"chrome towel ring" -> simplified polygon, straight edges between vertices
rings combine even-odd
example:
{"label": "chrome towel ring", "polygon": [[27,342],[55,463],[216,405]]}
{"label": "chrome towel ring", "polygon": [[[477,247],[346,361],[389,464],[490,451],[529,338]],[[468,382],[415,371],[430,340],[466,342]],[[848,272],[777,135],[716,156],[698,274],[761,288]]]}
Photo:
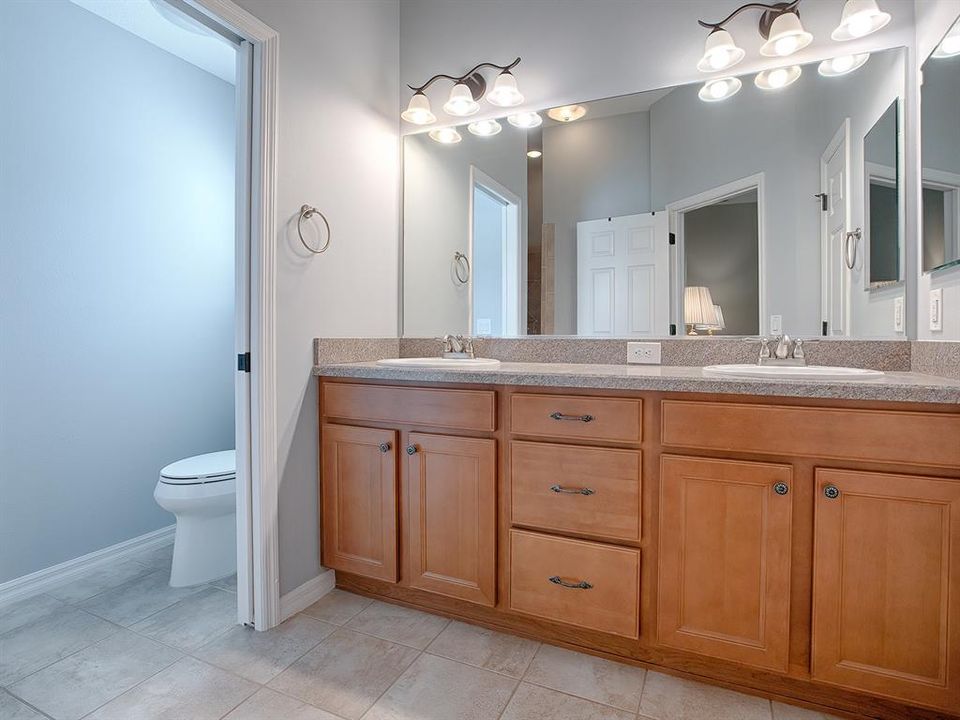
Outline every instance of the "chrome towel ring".
{"label": "chrome towel ring", "polygon": [[864,237],[860,227],[846,233],[843,245],[843,258],[845,266],[852,271],[856,265],[858,250],[858,242]]}
{"label": "chrome towel ring", "polygon": [[[299,238],[304,247],[310,252],[314,254],[320,254],[327,250],[331,241],[331,231],[329,223],[324,214],[316,208],[308,205],[303,205],[300,210],[297,225],[297,229]],[[314,215],[319,215],[323,222],[326,229],[327,238],[323,246],[318,249],[311,247],[306,241],[302,233],[302,220],[311,218]]]}
{"label": "chrome towel ring", "polygon": [[462,284],[467,284],[470,279],[470,275],[471,271],[469,259],[462,253],[457,250],[454,254],[454,270],[457,280]]}

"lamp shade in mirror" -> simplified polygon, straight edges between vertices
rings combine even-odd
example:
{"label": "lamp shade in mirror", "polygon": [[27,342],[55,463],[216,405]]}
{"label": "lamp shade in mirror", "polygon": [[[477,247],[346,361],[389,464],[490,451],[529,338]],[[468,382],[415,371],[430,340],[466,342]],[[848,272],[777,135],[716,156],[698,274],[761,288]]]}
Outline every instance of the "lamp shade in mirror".
{"label": "lamp shade in mirror", "polygon": [[684,288],[684,322],[689,327],[688,334],[696,335],[696,326],[717,326],[718,320],[715,306],[709,288],[700,286],[689,286]]}

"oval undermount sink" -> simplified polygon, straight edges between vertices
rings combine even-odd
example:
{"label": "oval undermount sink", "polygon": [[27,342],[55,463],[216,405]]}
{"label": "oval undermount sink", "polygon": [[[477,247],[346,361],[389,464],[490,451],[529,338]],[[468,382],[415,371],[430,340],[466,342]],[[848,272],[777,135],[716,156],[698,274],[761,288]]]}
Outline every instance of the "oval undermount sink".
{"label": "oval undermount sink", "polygon": [[382,366],[418,369],[490,369],[499,367],[501,363],[498,359],[484,358],[454,358],[432,357],[423,357],[421,358],[391,358],[378,360],[377,364]]}
{"label": "oval undermount sink", "polygon": [[705,373],[740,377],[761,378],[775,378],[821,380],[837,380],[860,381],[877,379],[884,375],[883,371],[846,367],[824,366],[789,366],[742,364],[728,364],[726,365],[714,365],[703,367]]}

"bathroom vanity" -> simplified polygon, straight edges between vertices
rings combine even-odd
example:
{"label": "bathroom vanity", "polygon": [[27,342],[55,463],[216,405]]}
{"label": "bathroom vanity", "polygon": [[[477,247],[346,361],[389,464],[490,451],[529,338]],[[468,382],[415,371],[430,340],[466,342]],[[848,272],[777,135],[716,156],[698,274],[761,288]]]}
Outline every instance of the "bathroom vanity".
{"label": "bathroom vanity", "polygon": [[897,372],[872,383],[746,381],[707,377],[698,369],[504,363],[497,372],[409,371],[360,363],[319,368],[322,557],[342,588],[498,629],[837,713],[884,718],[960,718],[960,382]]}

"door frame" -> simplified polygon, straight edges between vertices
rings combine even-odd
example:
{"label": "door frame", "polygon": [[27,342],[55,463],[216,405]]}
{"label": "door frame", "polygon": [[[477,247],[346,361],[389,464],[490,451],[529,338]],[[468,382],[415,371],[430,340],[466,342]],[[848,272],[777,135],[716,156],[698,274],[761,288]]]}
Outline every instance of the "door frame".
{"label": "door frame", "polygon": [[[851,168],[851,141],[850,118],[846,117],[819,158],[819,189],[822,194],[827,191],[827,163],[842,143],[844,148],[845,164],[843,199],[845,215],[843,232],[845,237],[850,230],[852,209],[850,196],[851,184],[850,178]],[[821,251],[821,325],[828,320],[830,279],[828,275],[830,265],[827,260],[830,252],[828,225],[828,213],[821,211],[819,227]],[[843,337],[849,337],[851,333],[851,282],[852,270],[847,268],[845,259],[841,271],[842,301]]]}
{"label": "door frame", "polygon": [[759,172],[667,204],[666,209],[669,221],[669,230],[675,238],[671,260],[671,273],[672,297],[670,314],[672,323],[683,333],[686,326],[683,322],[683,295],[685,283],[684,226],[684,213],[712,205],[753,189],[757,191],[758,235],[758,325],[759,335],[764,336],[768,333],[767,320],[767,299],[765,277],[766,248],[765,215],[765,172]]}
{"label": "door frame", "polygon": [[[249,214],[238,223],[237,264],[238,296],[247,291],[250,303],[237,302],[236,323],[238,342],[248,333],[249,345],[238,345],[238,353],[249,352],[252,359],[249,374],[238,372],[237,471],[238,565],[238,621],[264,631],[280,623],[278,508],[279,481],[276,394],[276,215],[279,33],[230,0],[180,0],[212,23],[252,45],[252,82],[249,91],[249,143],[238,142],[237,167],[249,169]],[[246,118],[241,117],[237,132],[247,135],[244,125]],[[238,77],[238,96],[242,89]]]}

